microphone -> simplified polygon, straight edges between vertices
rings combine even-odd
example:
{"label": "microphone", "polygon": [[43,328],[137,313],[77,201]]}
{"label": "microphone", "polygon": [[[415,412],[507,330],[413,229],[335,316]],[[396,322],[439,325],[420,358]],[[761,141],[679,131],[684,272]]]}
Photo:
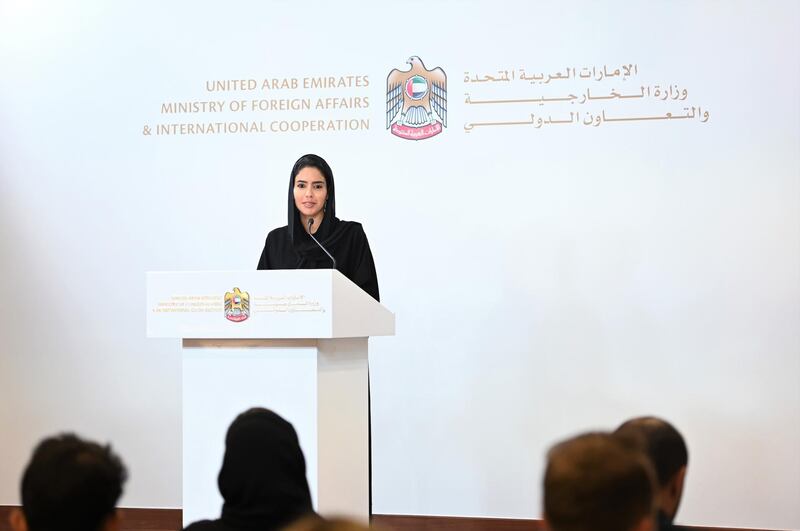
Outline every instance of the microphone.
{"label": "microphone", "polygon": [[332,269],[336,269],[336,260],[319,241],[315,238],[311,232],[311,228],[314,223],[314,219],[309,217],[308,224],[308,233],[314,241],[325,253],[332,261]]}

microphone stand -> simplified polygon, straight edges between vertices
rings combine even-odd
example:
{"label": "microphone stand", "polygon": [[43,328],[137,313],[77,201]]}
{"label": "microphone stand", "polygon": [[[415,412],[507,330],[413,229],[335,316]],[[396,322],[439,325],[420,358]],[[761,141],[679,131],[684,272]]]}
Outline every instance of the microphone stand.
{"label": "microphone stand", "polygon": [[313,217],[308,219],[308,234],[313,240],[324,252],[332,261],[332,269],[336,269],[336,260],[314,236],[311,231],[311,227],[312,227],[314,223]]}

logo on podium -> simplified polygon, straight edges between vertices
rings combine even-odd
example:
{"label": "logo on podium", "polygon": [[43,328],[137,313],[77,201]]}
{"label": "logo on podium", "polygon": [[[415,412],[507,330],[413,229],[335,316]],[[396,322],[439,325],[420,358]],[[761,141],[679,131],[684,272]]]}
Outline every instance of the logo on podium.
{"label": "logo on podium", "polygon": [[224,311],[226,319],[235,322],[240,322],[248,319],[250,312],[250,298],[248,292],[242,292],[238,287],[234,287],[232,292],[226,292],[224,299]]}
{"label": "logo on podium", "polygon": [[387,89],[386,126],[394,136],[411,140],[423,140],[439,134],[447,124],[447,84],[445,72],[439,67],[428,70],[418,56],[412,56],[406,62],[412,67],[405,71],[393,69],[387,77]]}

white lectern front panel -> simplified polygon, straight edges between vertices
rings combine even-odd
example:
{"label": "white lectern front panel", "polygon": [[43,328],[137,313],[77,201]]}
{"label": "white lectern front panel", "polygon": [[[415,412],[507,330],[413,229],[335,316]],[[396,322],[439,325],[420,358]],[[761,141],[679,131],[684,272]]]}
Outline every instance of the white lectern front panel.
{"label": "white lectern front panel", "polygon": [[214,519],[219,517],[223,501],[217,487],[217,477],[222,462],[225,435],[228,427],[237,415],[252,407],[265,407],[274,411],[292,423],[297,433],[306,460],[307,476],[315,507],[317,507],[317,347],[312,340],[308,346],[299,345],[295,347],[204,348],[200,346],[183,348],[183,525],[202,519]]}

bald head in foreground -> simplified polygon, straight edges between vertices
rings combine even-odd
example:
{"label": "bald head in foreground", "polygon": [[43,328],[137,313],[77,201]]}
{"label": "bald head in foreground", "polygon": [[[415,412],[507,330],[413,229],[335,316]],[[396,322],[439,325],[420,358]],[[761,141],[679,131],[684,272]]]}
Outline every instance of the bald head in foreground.
{"label": "bald head in foreground", "polygon": [[609,433],[589,433],[563,441],[550,449],[544,479],[544,518],[551,531],[652,531],[656,530],[655,513],[655,482],[652,467],[646,457],[635,447]]}
{"label": "bald head in foreground", "polygon": [[688,461],[688,451],[684,439],[674,426],[662,419],[655,417],[640,417],[626,421],[615,431],[615,435],[631,440],[634,444],[638,444],[651,461],[655,470],[658,487],[656,497],[658,508],[658,521],[660,531],[668,531],[676,528],[673,524],[682,496]]}

